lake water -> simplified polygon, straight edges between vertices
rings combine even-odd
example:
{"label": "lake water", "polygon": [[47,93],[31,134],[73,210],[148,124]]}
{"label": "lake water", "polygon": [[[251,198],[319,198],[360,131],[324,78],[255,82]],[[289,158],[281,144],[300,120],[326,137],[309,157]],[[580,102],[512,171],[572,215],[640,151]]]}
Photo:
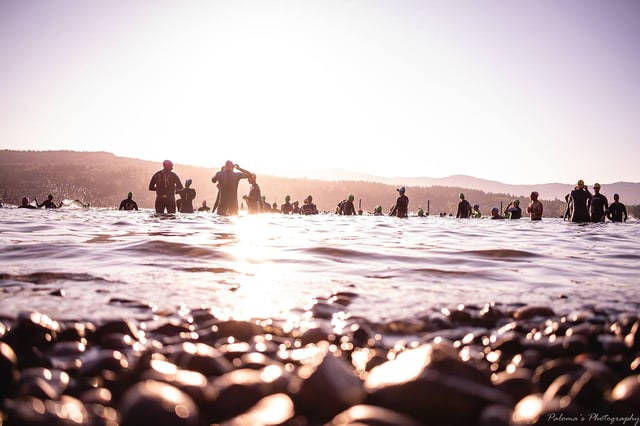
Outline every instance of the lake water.
{"label": "lake water", "polygon": [[639,311],[638,278],[640,255],[640,222],[577,225],[549,218],[537,223],[525,219],[513,221],[469,220],[436,217],[400,219],[384,216],[345,217],[332,215],[304,216],[265,215],[225,218],[210,214],[179,214],[174,217],[158,217],[150,210],[130,212],[102,209],[33,210],[0,208],[0,315],[13,318],[22,310],[37,310],[59,319],[91,320],[126,317],[144,320],[163,313],[208,306],[218,315],[227,318],[299,318],[312,300],[341,292],[349,293],[354,302],[348,306],[348,315],[364,317],[374,322],[410,318],[458,304],[483,305],[487,302],[551,306],[557,313],[596,306],[629,311]]}

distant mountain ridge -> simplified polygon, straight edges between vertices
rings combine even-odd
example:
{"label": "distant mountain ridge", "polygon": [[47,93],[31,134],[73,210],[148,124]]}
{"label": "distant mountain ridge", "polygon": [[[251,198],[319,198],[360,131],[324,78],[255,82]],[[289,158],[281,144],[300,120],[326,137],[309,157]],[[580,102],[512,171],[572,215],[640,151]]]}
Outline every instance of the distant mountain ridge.
{"label": "distant mountain ridge", "polygon": [[[484,191],[490,193],[510,194],[514,196],[527,197],[533,191],[538,191],[542,200],[564,200],[565,195],[573,189],[574,184],[556,183],[532,184],[510,184],[463,175],[454,175],[440,178],[424,177],[384,177],[342,169],[326,169],[313,171],[306,173],[293,173],[298,177],[305,177],[317,179],[338,181],[345,180],[375,182],[393,185],[416,186],[433,186],[458,187]],[[601,183],[602,187],[601,192],[612,201],[614,193],[619,193],[624,204],[640,204],[640,183],[619,181],[612,183]]]}

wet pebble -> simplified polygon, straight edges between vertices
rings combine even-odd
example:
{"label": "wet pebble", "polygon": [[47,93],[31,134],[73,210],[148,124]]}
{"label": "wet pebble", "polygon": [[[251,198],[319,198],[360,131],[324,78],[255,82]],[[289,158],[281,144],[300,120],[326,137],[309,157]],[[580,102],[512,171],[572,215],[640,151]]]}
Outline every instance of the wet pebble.
{"label": "wet pebble", "polygon": [[177,388],[168,384],[152,380],[146,380],[135,384],[128,389],[122,398],[118,408],[121,415],[121,426],[159,425],[168,426],[196,426],[201,424],[198,407],[188,395]]}

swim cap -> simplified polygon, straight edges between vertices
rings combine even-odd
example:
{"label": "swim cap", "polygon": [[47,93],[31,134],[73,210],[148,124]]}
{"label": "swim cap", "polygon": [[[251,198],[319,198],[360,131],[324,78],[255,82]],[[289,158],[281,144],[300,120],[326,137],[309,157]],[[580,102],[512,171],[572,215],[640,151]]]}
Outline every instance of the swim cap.
{"label": "swim cap", "polygon": [[491,211],[492,213],[495,212],[499,212],[499,209],[497,207],[493,207]]}
{"label": "swim cap", "polygon": [[473,208],[474,207],[475,208],[479,208],[479,204],[474,204]]}
{"label": "swim cap", "polygon": [[132,192],[128,192],[127,196],[130,200],[131,199],[133,195]]}
{"label": "swim cap", "polygon": [[464,199],[465,197],[463,193],[460,193],[459,196],[460,199]]}
{"label": "swim cap", "polygon": [[22,204],[25,205],[29,204],[30,201],[28,197],[24,197],[22,200]]}
{"label": "swim cap", "polygon": [[354,200],[354,196],[350,194],[348,197],[349,200]]}
{"label": "swim cap", "polygon": [[400,193],[405,193],[405,187],[403,186],[399,188],[396,190]]}
{"label": "swim cap", "polygon": [[288,195],[285,196],[285,201],[288,201],[286,202],[290,201],[290,196]]}
{"label": "swim cap", "polygon": [[381,211],[382,209],[383,208],[379,205],[378,204],[375,208],[375,211]]}
{"label": "swim cap", "polygon": [[581,178],[579,181],[578,179],[577,186],[580,187],[584,187],[584,182]]}
{"label": "swim cap", "polygon": [[51,195],[50,193],[47,198],[52,199],[53,197],[52,193]]}
{"label": "swim cap", "polygon": [[310,195],[309,194],[307,198],[310,203],[312,200],[312,196]]}
{"label": "swim cap", "polygon": [[601,188],[601,185],[599,183],[595,183],[593,186],[595,188]]}
{"label": "swim cap", "polygon": [[227,160],[225,163],[225,167],[233,167],[234,165],[234,164],[231,160]]}
{"label": "swim cap", "polygon": [[167,169],[173,168],[173,163],[169,160],[164,160],[163,162],[163,166],[166,170]]}
{"label": "swim cap", "polygon": [[185,182],[185,186],[187,186],[187,187],[191,185],[192,183],[192,179],[187,179]]}
{"label": "swim cap", "polygon": [[520,204],[520,201],[517,199],[513,201],[513,204],[517,205]]}

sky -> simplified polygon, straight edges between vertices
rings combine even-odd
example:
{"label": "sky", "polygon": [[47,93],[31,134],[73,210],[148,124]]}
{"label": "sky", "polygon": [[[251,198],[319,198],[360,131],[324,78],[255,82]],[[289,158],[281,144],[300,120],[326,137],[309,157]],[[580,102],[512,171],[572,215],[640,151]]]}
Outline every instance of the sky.
{"label": "sky", "polygon": [[360,0],[284,1],[0,0],[0,149],[106,151],[121,156],[157,161],[172,159],[178,171],[180,164],[219,168],[227,158],[256,173],[284,176],[335,167],[387,177],[443,177],[462,174],[514,184],[592,182],[640,181],[640,1],[632,0],[472,0]]}

